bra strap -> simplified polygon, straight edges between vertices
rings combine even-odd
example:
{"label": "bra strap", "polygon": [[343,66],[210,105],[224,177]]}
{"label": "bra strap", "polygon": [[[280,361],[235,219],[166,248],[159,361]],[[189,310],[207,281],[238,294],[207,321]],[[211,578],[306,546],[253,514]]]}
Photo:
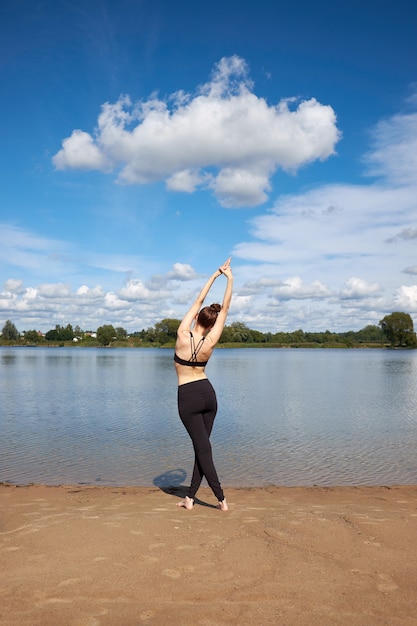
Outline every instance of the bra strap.
{"label": "bra strap", "polygon": [[198,343],[196,347],[194,337],[191,331],[190,332],[191,353],[190,363],[191,362],[196,362],[198,353],[201,349],[202,346],[205,339],[205,336],[202,337]]}

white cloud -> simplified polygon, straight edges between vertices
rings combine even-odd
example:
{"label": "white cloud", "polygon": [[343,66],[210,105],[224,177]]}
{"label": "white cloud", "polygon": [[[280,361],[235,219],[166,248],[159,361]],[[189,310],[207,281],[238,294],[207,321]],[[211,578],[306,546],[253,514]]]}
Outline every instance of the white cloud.
{"label": "white cloud", "polygon": [[404,229],[400,232],[387,240],[388,243],[395,243],[402,240],[404,241],[408,241],[417,239],[417,228],[413,228],[409,227]]}
{"label": "white cloud", "polygon": [[23,282],[22,280],[12,279],[8,279],[5,283],[4,288],[5,286],[5,291],[11,293],[19,293],[21,290]]}
{"label": "white cloud", "polygon": [[254,93],[245,61],[237,56],[221,59],[215,68],[211,80],[192,94],[177,92],[165,101],[154,96],[133,106],[128,96],[121,97],[115,104],[103,104],[94,136],[78,129],[63,141],[62,149],[52,158],[57,169],[74,168],[108,171],[120,168],[118,181],[127,184],[142,184],[165,180],[169,190],[192,192],[201,185],[211,188],[221,204],[228,207],[258,205],[266,200],[272,174],[279,168],[294,172],[301,166],[316,160],[323,160],[333,155],[340,136],[334,111],[330,106],[321,104],[314,98],[304,101],[286,99],[273,106]]}
{"label": "white cloud", "polygon": [[22,299],[22,303],[28,302],[36,300],[39,294],[39,290],[35,288],[31,287],[28,287],[25,291],[24,295]]}
{"label": "white cloud", "polygon": [[194,192],[197,187],[202,183],[204,179],[197,171],[188,169],[178,172],[177,172],[167,179],[167,188],[172,191],[185,192],[190,193]]}
{"label": "white cloud", "polygon": [[398,309],[403,310],[410,313],[417,313],[417,284],[413,285],[405,286],[400,286],[397,291],[394,301],[398,308]]}
{"label": "white cloud", "polygon": [[[358,243],[363,246],[364,250],[381,249],[381,244],[390,237],[393,231],[404,220],[413,219],[415,209],[414,188],[388,188],[383,185],[349,185],[333,184],[314,189],[301,194],[281,197],[269,213],[256,218],[252,222],[251,234],[257,239],[264,241],[266,252],[262,260],[267,260],[270,255],[278,255],[283,252],[275,247],[283,246],[290,240],[297,245],[291,248],[294,255],[304,254],[311,255],[312,251],[324,251],[328,254],[338,255],[358,250]],[[256,256],[258,241],[251,244],[240,244],[235,252],[241,254],[243,250],[251,252],[252,244]],[[401,209],[394,212],[393,207]],[[356,245],[351,246],[354,240]]]}
{"label": "white cloud", "polygon": [[296,299],[326,298],[331,295],[330,290],[323,284],[317,280],[314,281],[309,285],[304,284],[301,278],[297,276],[288,278],[281,284],[274,287],[271,291],[271,295],[279,300]]}
{"label": "white cloud", "polygon": [[43,298],[69,298],[71,295],[71,290],[70,286],[60,283],[56,283],[54,284],[43,284],[39,286],[37,291],[39,296]]}
{"label": "white cloud", "polygon": [[374,130],[372,150],[366,156],[364,160],[368,167],[367,175],[383,177],[392,184],[404,184],[415,183],[417,168],[417,113],[399,114],[379,122]]}
{"label": "white cloud", "polygon": [[[131,278],[117,291],[105,291],[100,285],[90,288],[86,283],[74,289],[69,285],[62,283],[44,283],[37,286],[24,288],[21,281],[11,279],[6,281],[4,291],[0,293],[0,328],[2,319],[14,319],[21,331],[35,326],[42,330],[48,330],[58,324],[67,324],[78,325],[84,329],[94,330],[100,325],[107,323],[115,325],[128,326],[131,331],[139,328],[152,326],[163,317],[180,316],[171,302],[175,301],[183,313],[191,300],[188,293],[182,304],[182,293],[177,286],[196,279],[203,280],[190,265],[177,263],[164,275],[153,275],[146,281],[136,278]],[[172,281],[177,285],[174,291],[172,288]]]}
{"label": "white cloud", "polygon": [[360,278],[354,277],[350,277],[346,282],[340,293],[341,299],[355,299],[367,297],[373,295],[378,294],[381,290],[380,286],[376,283],[369,284],[364,280]]}
{"label": "white cloud", "polygon": [[76,290],[76,295],[81,297],[87,300],[94,300],[103,296],[103,291],[101,287],[97,286],[93,288],[89,288],[87,285],[83,285]]}
{"label": "white cloud", "polygon": [[268,172],[255,172],[255,165],[252,172],[250,169],[225,168],[211,181],[210,185],[214,190],[216,195],[220,200],[222,205],[229,208],[244,206],[256,206],[266,201],[268,196],[266,192],[270,190],[271,186],[268,177]]}
{"label": "white cloud", "polygon": [[47,265],[51,269],[54,265],[53,253],[60,257],[66,251],[67,245],[62,241],[50,239],[31,233],[20,227],[4,223],[0,223],[0,264],[6,266],[13,266],[21,270],[37,270],[43,268]]}
{"label": "white cloud", "polygon": [[17,297],[13,294],[9,292],[0,292],[0,312],[5,312],[5,317],[8,317],[8,312],[14,310],[16,301],[17,301]]}
{"label": "white cloud", "polygon": [[128,281],[126,286],[120,290],[119,294],[122,299],[130,301],[131,300],[146,300],[150,298],[153,294],[145,286],[141,280],[137,279],[132,279]]}
{"label": "white cloud", "polygon": [[170,280],[188,281],[197,278],[198,276],[193,268],[189,264],[175,263],[172,270],[167,274],[167,278]]}
{"label": "white cloud", "polygon": [[106,310],[117,311],[129,308],[129,303],[125,299],[121,299],[118,295],[111,292],[109,292],[104,295],[103,306]]}
{"label": "white cloud", "polygon": [[62,148],[53,158],[53,162],[58,171],[69,168],[94,169],[105,170],[108,166],[107,160],[104,154],[94,142],[94,139],[86,132],[79,130],[74,130],[71,136],[63,140],[62,144]]}

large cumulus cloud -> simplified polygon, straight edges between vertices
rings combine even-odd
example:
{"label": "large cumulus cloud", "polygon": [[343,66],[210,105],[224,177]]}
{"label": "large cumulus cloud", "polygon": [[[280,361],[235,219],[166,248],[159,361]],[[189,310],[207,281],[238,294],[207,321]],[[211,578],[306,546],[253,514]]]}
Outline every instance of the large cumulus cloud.
{"label": "large cumulus cloud", "polygon": [[57,169],[75,168],[117,172],[118,182],[126,184],[145,184],[164,180],[168,189],[190,193],[201,187],[211,190],[222,205],[227,207],[254,206],[265,202],[271,187],[271,177],[278,168],[293,172],[309,162],[326,159],[335,152],[335,146],[340,137],[335,114],[331,106],[321,104],[314,97],[308,100],[284,99],[273,105],[254,93],[245,61],[237,56],[222,59],[215,67],[210,81],[200,87],[192,94],[177,91],[164,101],[156,95],[134,105],[128,96],[123,96],[115,103],[105,103],[98,118],[97,128],[93,134],[78,129],[62,142],[62,149],[52,158]]}

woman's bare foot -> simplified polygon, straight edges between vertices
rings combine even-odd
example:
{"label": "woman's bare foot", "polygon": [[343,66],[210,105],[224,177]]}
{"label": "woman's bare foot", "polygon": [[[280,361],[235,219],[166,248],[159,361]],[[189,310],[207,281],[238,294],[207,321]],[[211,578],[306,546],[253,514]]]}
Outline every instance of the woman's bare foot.
{"label": "woman's bare foot", "polygon": [[177,506],[185,508],[188,510],[190,510],[192,509],[195,501],[187,496],[185,498],[176,504]]}
{"label": "woman's bare foot", "polygon": [[225,498],[223,501],[219,501],[219,503],[218,508],[222,511],[228,511],[228,506]]}

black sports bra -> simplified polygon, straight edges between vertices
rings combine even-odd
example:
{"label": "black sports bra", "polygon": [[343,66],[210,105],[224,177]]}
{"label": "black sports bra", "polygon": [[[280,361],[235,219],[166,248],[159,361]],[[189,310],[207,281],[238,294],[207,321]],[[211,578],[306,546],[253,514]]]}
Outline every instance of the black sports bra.
{"label": "black sports bra", "polygon": [[207,365],[208,361],[201,362],[197,361],[188,361],[181,358],[175,353],[174,356],[174,361],[182,365],[187,366],[196,367],[196,366],[200,367],[204,367]]}
{"label": "black sports bra", "polygon": [[185,366],[198,367],[205,367],[209,361],[197,361],[197,356],[203,344],[205,337],[202,337],[196,347],[192,332],[190,330],[191,355],[191,359],[187,361],[187,360],[183,359],[174,352],[174,361],[180,364]]}

